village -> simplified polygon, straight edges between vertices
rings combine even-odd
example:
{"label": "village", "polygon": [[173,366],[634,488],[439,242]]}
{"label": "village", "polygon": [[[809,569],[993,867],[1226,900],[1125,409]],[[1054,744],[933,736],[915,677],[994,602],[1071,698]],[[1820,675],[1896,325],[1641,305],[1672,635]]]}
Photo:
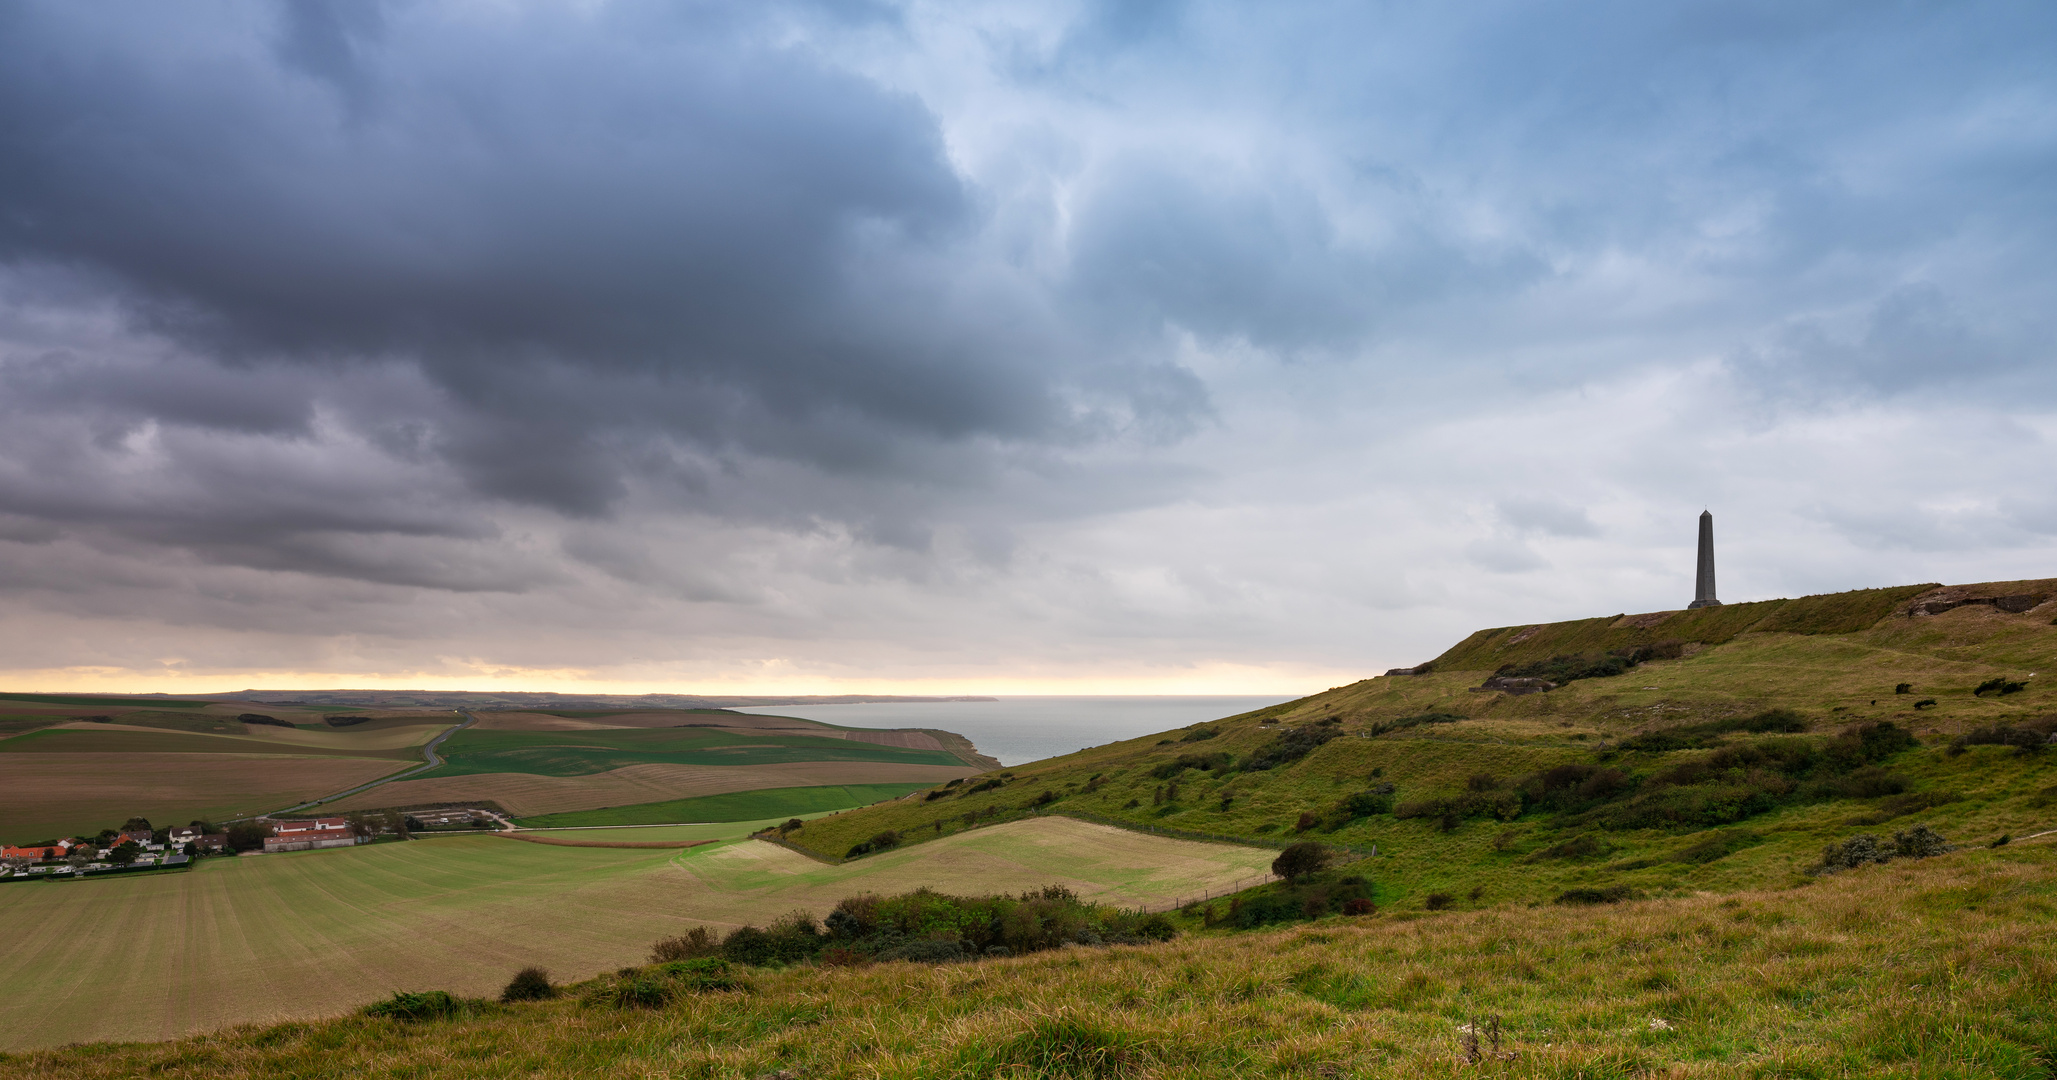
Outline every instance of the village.
{"label": "village", "polygon": [[87,876],[188,869],[199,859],[352,847],[367,843],[410,840],[416,836],[490,830],[510,827],[502,815],[491,809],[466,806],[390,810],[315,818],[262,817],[220,825],[198,820],[184,826],[154,828],[147,819],[132,816],[119,828],[105,829],[93,837],[77,836],[18,845],[0,845],[0,881],[79,879]]}

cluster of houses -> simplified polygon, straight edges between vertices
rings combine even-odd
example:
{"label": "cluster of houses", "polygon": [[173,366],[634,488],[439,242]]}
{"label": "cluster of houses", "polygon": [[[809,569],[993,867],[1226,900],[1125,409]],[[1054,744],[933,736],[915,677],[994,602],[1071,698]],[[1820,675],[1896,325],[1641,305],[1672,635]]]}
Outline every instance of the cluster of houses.
{"label": "cluster of houses", "polygon": [[[102,833],[98,840],[74,838],[29,845],[0,845],[0,879],[19,879],[168,868],[188,865],[193,857],[231,851],[228,832],[208,832],[193,826],[181,826],[155,833],[142,829]],[[380,823],[341,817],[255,821],[263,829],[262,850],[269,853],[343,847],[371,842]],[[409,829],[490,828],[495,822],[486,812],[472,809],[443,809],[408,813],[387,812],[384,827],[404,837]],[[252,847],[257,836],[239,837],[234,848]]]}
{"label": "cluster of houses", "polygon": [[[120,872],[180,867],[190,863],[190,853],[208,849],[200,830],[185,828],[170,830],[166,843],[155,843],[153,833],[141,830],[120,832],[104,843],[65,839],[42,845],[0,846],[0,877],[7,879]],[[127,844],[133,857],[117,861],[112,856]],[[213,834],[211,838],[225,842],[225,834]],[[221,844],[216,844],[212,850],[221,850]]]}

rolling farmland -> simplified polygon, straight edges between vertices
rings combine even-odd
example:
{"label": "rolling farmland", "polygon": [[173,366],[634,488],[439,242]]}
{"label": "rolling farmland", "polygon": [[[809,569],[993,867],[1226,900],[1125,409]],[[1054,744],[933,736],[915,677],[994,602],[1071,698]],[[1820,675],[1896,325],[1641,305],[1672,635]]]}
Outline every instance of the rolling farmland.
{"label": "rolling farmland", "polygon": [[154,708],[121,714],[119,722],[86,722],[56,717],[61,723],[0,740],[0,839],[21,843],[98,830],[137,814],[167,825],[197,819],[215,820],[265,812],[392,774],[420,761],[419,747],[451,724],[442,718],[401,717],[342,728],[248,725],[213,710],[164,713]]}
{"label": "rolling farmland", "polygon": [[641,961],[650,942],[697,924],[761,923],[797,906],[821,914],[846,894],[931,886],[960,892],[1014,891],[1050,883],[1068,884],[1085,895],[1127,905],[1168,900],[1259,873],[1272,851],[1162,839],[1054,818],[1005,825],[842,866],[826,866],[776,846],[749,841],[678,851],[557,847],[470,836],[203,862],[193,871],[108,880],[0,885],[0,913],[10,926],[36,925],[0,955],[0,1038],[10,1050],[88,1039],[153,1039],[245,1021],[334,1014],[399,989],[438,987],[469,994],[493,993],[515,968],[539,963],[566,979]]}

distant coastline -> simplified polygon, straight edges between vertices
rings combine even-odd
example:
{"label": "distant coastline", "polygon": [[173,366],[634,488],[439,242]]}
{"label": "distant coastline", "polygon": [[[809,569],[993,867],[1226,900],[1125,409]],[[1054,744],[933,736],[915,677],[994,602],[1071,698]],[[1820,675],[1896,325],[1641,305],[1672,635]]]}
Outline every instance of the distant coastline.
{"label": "distant coastline", "polygon": [[325,705],[390,709],[430,707],[491,710],[541,707],[617,709],[628,708],[703,709],[797,705],[944,703],[956,702],[993,702],[999,699],[986,696],[827,695],[747,696],[565,694],[549,692],[479,692],[412,690],[249,690],[226,693],[176,694],[93,694],[88,696],[139,700],[233,701],[277,705]]}

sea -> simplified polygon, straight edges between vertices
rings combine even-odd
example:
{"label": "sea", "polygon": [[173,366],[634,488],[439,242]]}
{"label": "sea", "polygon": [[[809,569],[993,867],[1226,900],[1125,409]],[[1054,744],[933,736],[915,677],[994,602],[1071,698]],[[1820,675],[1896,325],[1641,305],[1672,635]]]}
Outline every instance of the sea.
{"label": "sea", "polygon": [[867,728],[919,727],[951,731],[969,738],[980,751],[1010,766],[1246,712],[1295,699],[1294,695],[1276,696],[1016,696],[991,701],[884,703],[775,706],[735,710],[770,715],[790,716],[843,726]]}

